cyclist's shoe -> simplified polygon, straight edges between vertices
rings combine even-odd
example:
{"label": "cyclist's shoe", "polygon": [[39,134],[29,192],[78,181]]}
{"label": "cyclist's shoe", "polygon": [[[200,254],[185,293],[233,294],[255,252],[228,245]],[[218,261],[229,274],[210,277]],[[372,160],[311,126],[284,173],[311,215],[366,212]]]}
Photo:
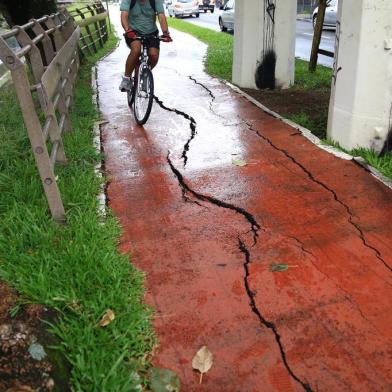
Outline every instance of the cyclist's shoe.
{"label": "cyclist's shoe", "polygon": [[119,88],[120,91],[125,92],[130,91],[132,88],[132,79],[131,77],[127,77],[123,76]]}

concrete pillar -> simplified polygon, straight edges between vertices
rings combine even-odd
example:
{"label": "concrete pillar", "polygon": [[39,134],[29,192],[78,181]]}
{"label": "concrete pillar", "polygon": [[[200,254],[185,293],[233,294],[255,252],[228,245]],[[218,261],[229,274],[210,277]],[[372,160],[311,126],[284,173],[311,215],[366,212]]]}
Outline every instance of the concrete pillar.
{"label": "concrete pillar", "polygon": [[390,121],[392,104],[392,0],[341,0],[339,4],[337,34],[337,41],[328,125],[328,136],[347,149],[358,147],[373,148],[378,151],[382,148],[391,123]]}
{"label": "concrete pillar", "polygon": [[[235,23],[234,46],[233,73],[233,82],[241,87],[250,88],[256,88],[255,81],[255,73],[258,61],[260,61],[264,43],[264,30],[265,26],[264,13],[265,5],[269,0],[236,0],[235,7]],[[289,88],[294,82],[295,60],[295,39],[297,0],[276,0],[270,2],[276,4],[274,30],[274,48],[277,55],[276,74],[276,83],[278,88]]]}

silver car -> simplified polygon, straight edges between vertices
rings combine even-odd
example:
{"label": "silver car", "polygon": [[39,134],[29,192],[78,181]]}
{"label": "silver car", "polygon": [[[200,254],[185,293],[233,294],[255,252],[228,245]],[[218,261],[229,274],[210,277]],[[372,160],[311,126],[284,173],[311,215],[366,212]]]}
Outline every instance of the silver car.
{"label": "silver car", "polygon": [[[327,27],[331,27],[336,28],[337,17],[338,5],[338,0],[329,0],[327,4],[327,5],[324,22],[324,26]],[[315,27],[318,13],[318,7],[316,7],[313,13],[313,27]]]}
{"label": "silver car", "polygon": [[175,0],[171,2],[171,4],[167,6],[168,12],[168,13],[170,17],[178,17],[193,16],[199,17],[200,12],[199,9],[199,5],[198,0]]}
{"label": "silver car", "polygon": [[219,23],[221,31],[234,30],[235,8],[235,0],[228,0],[225,5],[221,7],[223,11],[221,15],[219,17]]}

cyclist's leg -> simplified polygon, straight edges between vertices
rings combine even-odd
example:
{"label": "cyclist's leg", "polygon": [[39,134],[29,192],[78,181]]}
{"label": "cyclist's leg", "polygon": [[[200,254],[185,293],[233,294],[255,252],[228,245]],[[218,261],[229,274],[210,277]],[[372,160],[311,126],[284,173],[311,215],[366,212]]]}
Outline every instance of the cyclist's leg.
{"label": "cyclist's leg", "polygon": [[159,58],[159,54],[160,44],[159,35],[158,31],[156,31],[153,36],[149,38],[147,42],[148,52],[148,56],[149,58],[148,63],[152,70],[155,67],[158,62]]}
{"label": "cyclist's leg", "polygon": [[152,69],[155,67],[158,62],[159,58],[159,49],[155,47],[150,47],[148,51],[148,59],[149,57],[148,63]]}
{"label": "cyclist's leg", "polygon": [[131,51],[126,61],[125,70],[125,76],[129,78],[132,74],[139,60],[139,59],[141,52],[141,45],[140,41],[136,40],[135,40],[130,43],[130,45]]}

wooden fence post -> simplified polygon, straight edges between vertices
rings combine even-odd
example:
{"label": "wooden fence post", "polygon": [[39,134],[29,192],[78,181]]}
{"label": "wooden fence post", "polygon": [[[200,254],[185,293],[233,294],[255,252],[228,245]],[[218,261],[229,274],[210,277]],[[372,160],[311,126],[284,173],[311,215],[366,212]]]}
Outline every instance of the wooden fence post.
{"label": "wooden fence post", "polygon": [[30,90],[30,84],[23,64],[7,45],[4,39],[0,37],[0,56],[7,66],[12,71],[11,73],[15,88],[22,110],[24,120],[28,133],[36,163],[52,216],[58,222],[65,222],[65,212],[55,177],[53,168],[51,164],[40,122],[36,112],[34,102]]}

